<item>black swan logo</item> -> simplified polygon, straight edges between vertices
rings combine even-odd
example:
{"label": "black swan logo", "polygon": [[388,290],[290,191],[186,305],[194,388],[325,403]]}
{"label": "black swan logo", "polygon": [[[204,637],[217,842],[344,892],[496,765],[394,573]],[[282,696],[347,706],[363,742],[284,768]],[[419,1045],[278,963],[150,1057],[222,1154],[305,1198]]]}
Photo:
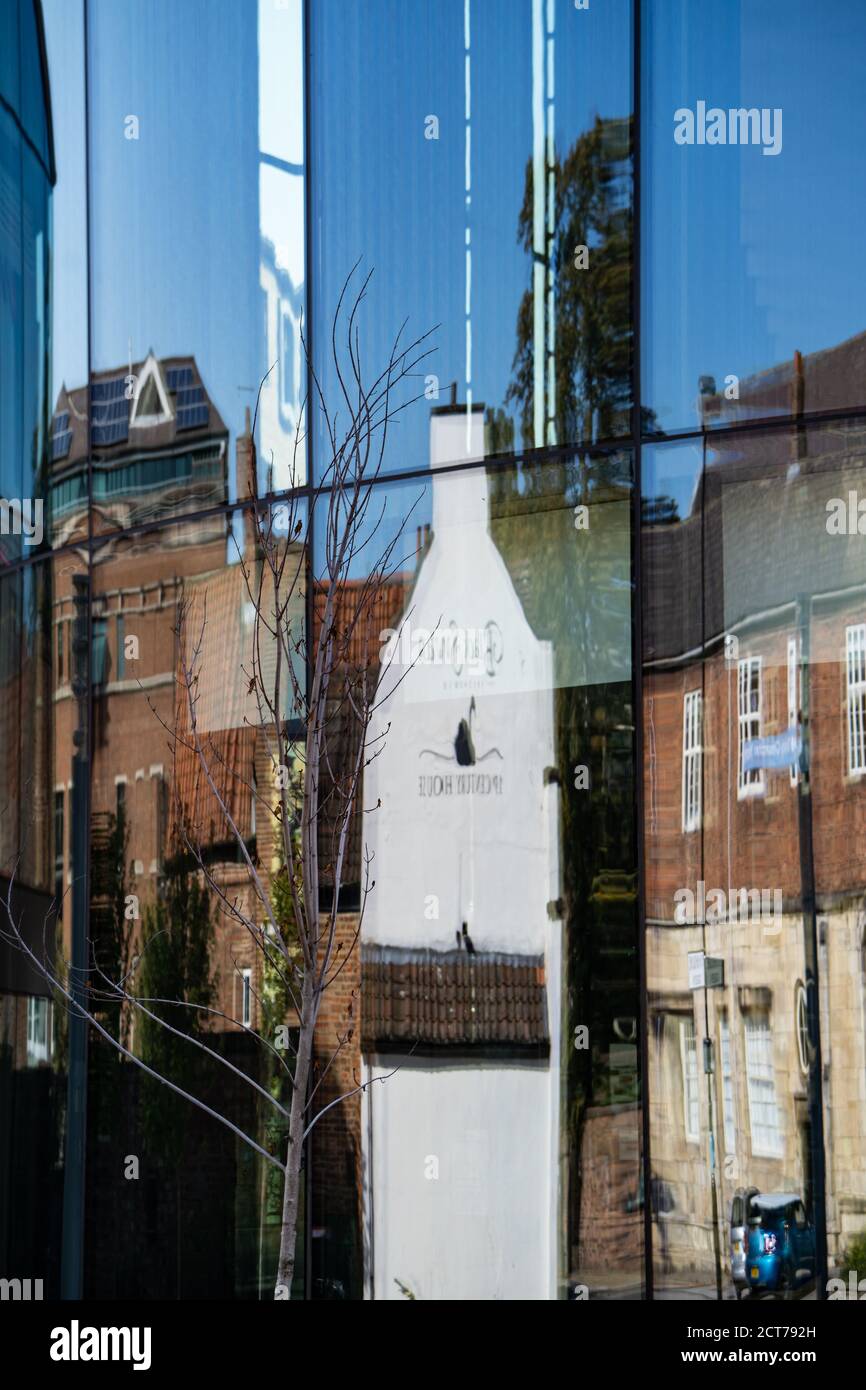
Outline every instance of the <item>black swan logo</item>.
{"label": "black swan logo", "polygon": [[493,747],[483,754],[477,756],[473,728],[476,711],[476,705],[474,695],[470,702],[468,716],[460,719],[456,735],[453,742],[454,754],[443,754],[431,749],[422,749],[418,756],[422,757],[428,755],[442,761],[454,762],[460,767],[471,767],[494,756],[502,760],[502,753],[497,747]]}

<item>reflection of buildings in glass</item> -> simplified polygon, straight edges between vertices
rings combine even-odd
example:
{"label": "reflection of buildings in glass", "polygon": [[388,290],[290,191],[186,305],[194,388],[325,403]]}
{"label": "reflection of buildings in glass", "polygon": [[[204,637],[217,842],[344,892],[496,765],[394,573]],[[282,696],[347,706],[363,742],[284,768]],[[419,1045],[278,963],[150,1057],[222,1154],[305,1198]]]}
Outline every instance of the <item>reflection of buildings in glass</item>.
{"label": "reflection of buildings in glass", "polygon": [[258,445],[260,456],[267,473],[260,483],[276,489],[303,485],[306,480],[305,451],[301,441],[295,459],[295,449],[301,417],[304,371],[301,337],[304,286],[296,287],[289,273],[279,263],[273,243],[263,236],[260,269],[260,284],[266,300],[267,350],[267,366],[272,369],[263,384],[259,404]]}
{"label": "reflection of buildings in glass", "polygon": [[259,489],[296,487],[306,483],[306,448],[298,433],[306,376],[301,337],[305,291],[304,13],[301,0],[285,0],[280,6],[259,0],[258,16],[259,284],[265,300],[265,357],[256,441],[261,469]]}
{"label": "reflection of buildings in glass", "polygon": [[[45,499],[49,384],[51,207],[56,177],[50,91],[40,5],[29,2],[7,6],[9,28],[4,27],[0,68],[0,373],[0,498],[3,502],[0,559],[0,765],[3,798],[0,819],[0,892],[5,902],[14,873],[13,909],[31,946],[40,941],[52,896],[50,789],[51,781],[51,734],[45,576],[39,569],[12,569],[18,562],[35,558],[43,538],[37,526],[34,547],[25,544],[20,519],[36,522]],[[44,1067],[52,1058],[49,999],[44,984],[19,955],[0,950],[0,1058],[16,1071]],[[43,1117],[28,1138],[40,1137],[50,1144],[47,1090],[36,1079],[24,1104],[42,1105]],[[25,1134],[11,1083],[0,1114],[0,1132]],[[6,1255],[9,1225],[6,1184],[0,1185],[0,1259]],[[36,1153],[24,1140],[21,1156],[43,1177]],[[7,1102],[16,1110],[15,1124],[10,1124]],[[42,509],[43,530],[47,528],[46,508]]]}
{"label": "reflection of buildings in glass", "polygon": [[[52,425],[52,509],[56,545],[86,537],[88,510],[95,534],[116,527],[127,527],[225,503],[228,499],[228,432],[206,389],[193,356],[157,359],[151,352],[144,361],[94,374],[90,384],[90,421],[87,408],[88,388],[60,389]],[[88,509],[88,471],[92,470],[92,503]]]}
{"label": "reflection of buildings in glass", "polygon": [[[857,491],[863,430],[853,422],[707,439],[707,469],[686,518],[645,528],[643,545],[650,607],[645,668],[646,800],[650,833],[646,887],[652,1167],[673,1195],[668,1211],[656,1212],[658,1272],[677,1283],[711,1280],[714,1260],[708,1158],[712,1127],[723,1232],[736,1188],[799,1193],[817,1220],[810,1087],[823,1105],[827,1237],[831,1262],[866,1220],[866,1111],[864,1107],[864,924],[866,920],[866,789],[863,764],[866,586],[860,538],[828,533],[827,502]],[[800,411],[811,389],[822,395],[856,371],[865,338],[741,382],[736,412]],[[675,893],[700,884],[723,891],[729,919],[704,927],[674,925]],[[817,970],[823,1068],[818,1073],[809,1043],[805,988],[809,973],[809,917],[802,910],[812,888],[817,893]],[[782,739],[802,729],[802,711],[808,701],[814,869],[811,873],[801,803],[801,775]],[[724,987],[692,990],[687,979],[687,954],[701,951],[724,962]],[[756,919],[754,897],[747,912],[745,892],[780,892],[779,914]],[[716,424],[727,403],[708,394],[705,406]],[[715,1071],[706,1077],[703,1039],[712,1040]]]}
{"label": "reflection of buildings in glass", "polygon": [[[393,701],[393,734],[365,789],[377,880],[359,951],[326,999],[318,1044],[320,1106],[397,1061],[394,1078],[333,1108],[313,1134],[313,1249],[334,1251],[365,1197],[370,1280],[377,1296],[550,1292],[558,1225],[570,1283],[584,1275],[593,1293],[637,1291],[645,1200],[652,1203],[658,1284],[712,1286],[715,1260],[709,1163],[718,1182],[721,1242],[734,1195],[753,1186],[815,1202],[813,1095],[822,1101],[831,1259],[866,1222],[866,825],[866,614],[860,530],[828,531],[826,502],[860,497],[864,434],[856,421],[805,426],[805,415],[857,404],[866,365],[866,335],[743,380],[735,402],[704,378],[700,407],[709,463],[684,519],[660,497],[644,533],[647,966],[649,1037],[639,1040],[632,835],[632,621],[628,484],[577,535],[569,514],[582,464],[539,446],[627,432],[631,382],[631,122],[603,117],[581,130],[591,80],[572,81],[581,48],[605,77],[599,111],[629,109],[611,85],[628,65],[628,22],[598,45],[543,0],[505,17],[484,6],[422,7],[407,22],[393,5],[348,31],[341,6],[311,5],[306,34],[301,0],[260,0],[248,19],[214,15],[204,61],[187,69],[212,88],[213,64],[239,53],[232,109],[212,107],[216,130],[240,132],[211,168],[234,188],[238,227],[203,219],[198,284],[234,285],[242,334],[178,301],[177,312],[210,334],[207,376],[225,383],[242,339],[245,384],[265,374],[257,440],[262,476],[286,486],[304,386],[300,343],[305,213],[321,238],[315,302],[334,302],[328,277],[362,250],[387,274],[387,317],[457,325],[446,372],[516,410],[536,455],[435,484],[436,528],[382,595],[375,628],[454,622],[477,646],[479,670],[423,662]],[[17,537],[0,537],[1,762],[10,809],[0,820],[1,874],[20,853],[22,904],[38,926],[51,893],[70,884],[71,574],[87,566],[93,581],[93,935],[102,921],[107,818],[124,808],[132,889],[146,908],[166,881],[178,795],[227,891],[252,897],[237,846],[189,758],[172,774],[164,729],[178,713],[176,624],[181,597],[209,613],[200,684],[202,720],[234,822],[271,888],[276,864],[266,800],[272,769],[245,678],[252,619],[239,565],[227,562],[225,515],[197,516],[227,499],[228,435],[190,357],[118,367],[60,400],[49,431],[49,265],[50,141],[46,97],[18,111],[4,86],[0,287],[0,426],[2,489],[17,496],[41,468],[54,484],[57,559],[21,568]],[[4,1061],[15,1067],[15,1144],[5,1148],[0,1230],[40,1214],[57,1144],[34,1164],[32,1135],[48,1136],[47,1086],[64,1048],[49,1001],[2,959]],[[85,31],[93,100],[85,141],[103,198],[87,198],[96,242],[112,243],[117,143],[100,117],[130,74],[158,94],[159,45],[110,43],[115,7],[94,6]],[[795,731],[808,693],[822,1068],[810,1053],[803,784],[792,758],[762,765],[754,747]],[[178,1221],[177,1252],[252,1230],[264,1283],[270,1270],[233,1148],[217,1183],[203,1164],[208,1222]],[[242,930],[215,929],[221,1008],[264,1031],[258,957]],[[142,218],[135,255],[153,274],[105,284],[92,301],[95,321],[131,322],[176,251]],[[444,116],[440,146],[427,148],[398,82],[384,83],[383,124],[366,75],[384,34],[397,78],[430,74]],[[174,177],[188,182],[201,107],[191,81],[188,106],[160,103],[184,135],[187,162],[126,162],[133,210],[158,187],[176,213]],[[672,918],[678,889],[724,891],[781,894],[778,916],[677,926]],[[353,943],[363,869],[360,832],[348,852],[338,922],[341,944]],[[701,256],[661,290],[662,260],[642,246],[649,309],[701,280]],[[468,410],[449,439],[434,440],[434,464],[484,456]],[[702,311],[643,317],[664,346],[702,337]],[[521,201],[514,150],[531,153],[520,232],[527,258],[509,257],[507,230]],[[316,91],[314,186],[306,184],[303,111],[306,76]],[[650,1106],[652,1169],[636,1183],[641,1099]],[[39,6],[10,2],[19,48],[27,56]],[[745,346],[756,324],[734,273],[728,298]],[[722,434],[759,416],[794,419],[782,434]],[[113,1289],[145,1287],[141,1240]],[[568,780],[580,759],[591,765],[593,797],[581,806]],[[498,413],[487,454],[514,449],[513,421]],[[700,988],[694,956],[721,961],[722,984]],[[459,60],[420,67],[441,29]],[[511,74],[521,112],[500,114],[498,76]],[[64,81],[83,83],[82,49],[62,48]],[[115,1224],[88,1214],[88,1258]],[[521,283],[514,388],[503,399]],[[587,275],[572,260],[582,241],[603,273]],[[356,1029],[329,1072],[321,1074],[350,1017]],[[562,1111],[557,1098],[560,981],[563,1000]],[[591,1048],[572,1048],[571,1026],[588,1018]],[[340,593],[341,619],[356,606],[362,578]],[[696,202],[699,234],[727,224]],[[527,661],[518,681],[506,684],[516,641]],[[397,449],[399,467],[420,467],[425,449]],[[101,1096],[90,1089],[90,1126],[101,1134]],[[664,32],[647,46],[662,76]],[[44,65],[30,52],[31,99]],[[400,266],[405,244],[420,247],[413,268]],[[335,1251],[334,1286],[352,1260]],[[669,60],[677,81],[686,49]]]}
{"label": "reflection of buildings in glass", "polygon": [[[238,903],[251,921],[263,916],[239,838],[254,858],[264,890],[272,895],[280,863],[278,855],[279,828],[269,810],[277,804],[274,771],[274,729],[260,695],[250,687],[250,672],[259,668],[267,688],[273,689],[277,643],[263,628],[257,632],[252,594],[258,593],[260,559],[252,516],[247,512],[243,519],[243,563],[219,564],[211,569],[205,566],[183,586],[188,609],[182,640],[178,649],[176,726],[179,736],[173,768],[170,824],[172,853],[192,859],[200,855],[228,898]],[[230,1019],[261,1029],[265,1026],[261,1002],[264,990],[262,953],[245,928],[226,910],[214,919],[213,952],[220,1006]],[[192,748],[191,721],[182,663],[195,672],[196,722],[201,754]],[[285,617],[299,635],[303,631],[304,591],[300,586]],[[281,714],[289,726],[297,723],[289,680],[284,676],[281,683],[283,706]],[[246,477],[252,455],[248,432],[238,442],[238,471]],[[300,564],[301,546],[286,537],[287,567],[292,571]],[[216,1029],[232,1028],[232,1023],[217,1020]],[[262,581],[267,595],[267,572]]]}
{"label": "reflection of buildings in glass", "polygon": [[[365,1078],[397,1073],[367,1094],[363,1140],[369,1289],[378,1298],[400,1297],[401,1282],[423,1297],[550,1297],[555,1290],[558,1117],[558,1009],[559,931],[545,909],[558,895],[558,787],[544,776],[554,761],[552,646],[532,633],[501,556],[489,533],[486,471],[472,470],[433,481],[433,535],[402,617],[411,632],[435,636],[401,684],[406,662],[384,667],[373,735],[390,724],[383,748],[365,772],[365,805],[382,804],[365,825],[377,882],[365,909],[362,939]],[[448,408],[432,413],[432,461],[458,454],[468,412]],[[483,456],[481,410],[474,411],[469,457]],[[460,639],[453,649],[438,640],[454,632]]]}
{"label": "reflection of buildings in glass", "polygon": [[[5,916],[12,877],[11,910],[30,948],[36,949],[53,938],[52,767],[51,653],[49,644],[50,582],[47,566],[35,561],[47,529],[48,435],[53,262],[52,211],[55,181],[54,138],[41,6],[32,0],[2,6],[0,49],[0,496],[4,502],[0,554],[0,891]],[[21,953],[0,943],[0,1274],[36,1274],[48,1297],[56,1296],[64,1154],[63,1109],[65,1054],[60,1026],[46,984]],[[7,502],[37,523],[41,507],[43,532],[34,532],[35,545],[27,546],[15,521],[8,527]]]}
{"label": "reflection of buildings in glass", "polygon": [[[126,527],[220,504],[227,496],[227,432],[190,356],[159,361],[151,355],[142,363],[97,375],[90,386],[94,504],[87,506],[88,447],[87,388],[60,392],[54,427],[54,512],[57,541],[86,538],[89,524],[101,541],[93,553],[91,572],[91,659],[93,726],[91,774],[93,856],[109,855],[114,819],[122,816],[128,834],[126,886],[144,904],[157,894],[167,846],[168,775],[165,725],[174,726],[176,627],[180,600],[191,577],[226,564],[226,515],[218,513],[175,523],[162,531],[129,532]],[[69,861],[71,797],[69,778],[78,708],[73,692],[73,572],[82,565],[65,553],[54,558],[52,642],[57,781],[54,790],[54,821],[58,842],[54,880],[66,890],[62,913],[68,935],[72,867]],[[107,907],[92,901],[93,913]]]}

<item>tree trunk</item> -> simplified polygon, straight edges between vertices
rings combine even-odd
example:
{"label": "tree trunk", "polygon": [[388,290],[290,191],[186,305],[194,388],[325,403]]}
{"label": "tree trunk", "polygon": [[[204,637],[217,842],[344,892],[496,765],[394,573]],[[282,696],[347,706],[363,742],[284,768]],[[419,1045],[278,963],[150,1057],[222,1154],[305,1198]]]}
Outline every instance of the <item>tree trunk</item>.
{"label": "tree trunk", "polygon": [[[286,1160],[279,1259],[274,1299],[290,1299],[294,1272],[296,1239],[300,1192],[300,1174],[303,1151],[302,1138],[306,1124],[306,1102],[312,1051],[313,1033],[312,1023],[302,1022],[294,1075],[294,1087],[291,1106]],[[303,1019],[312,1019],[312,1010],[305,991],[302,997]]]}

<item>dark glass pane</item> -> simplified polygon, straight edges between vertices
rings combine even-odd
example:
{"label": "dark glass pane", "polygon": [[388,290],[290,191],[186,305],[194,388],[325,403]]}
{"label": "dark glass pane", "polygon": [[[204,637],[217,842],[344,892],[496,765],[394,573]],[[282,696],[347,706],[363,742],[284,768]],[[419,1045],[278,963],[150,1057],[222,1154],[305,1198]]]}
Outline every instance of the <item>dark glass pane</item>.
{"label": "dark glass pane", "polygon": [[[0,109],[0,196],[2,200],[2,221],[0,225],[0,496],[8,502],[22,497],[22,447],[23,315],[21,226],[22,192],[21,139],[14,121],[5,110]],[[0,539],[0,549],[5,562],[18,558],[23,550],[20,511],[17,517],[11,507],[9,516],[4,513]]]}
{"label": "dark glass pane", "polygon": [[10,0],[0,8],[0,95],[9,105],[17,113],[20,107],[20,73],[18,36],[19,18],[19,0]]}
{"label": "dark glass pane", "polygon": [[29,549],[35,549],[47,536],[47,514],[49,507],[49,381],[51,365],[49,278],[50,274],[49,213],[51,188],[42,165],[25,144],[22,149],[23,195],[23,331],[25,370],[23,386],[24,456],[23,490],[27,497],[34,499]]}
{"label": "dark glass pane", "polygon": [[[620,435],[629,430],[631,343],[631,6],[619,1],[578,12],[570,0],[534,0],[529,3],[417,3],[384,0],[356,8],[325,0],[311,10],[316,307],[315,352],[327,395],[336,383],[330,353],[332,316],[346,276],[360,257],[359,276],[375,271],[368,298],[372,324],[366,343],[375,360],[385,362],[403,321],[405,345],[432,330],[433,353],[416,366],[411,392],[445,405],[451,396],[485,409],[485,454]],[[395,428],[383,467],[389,471],[423,468],[429,447],[422,420],[417,416]],[[319,476],[325,476],[329,449],[318,433]]]}
{"label": "dark glass pane", "polygon": [[866,301],[859,230],[863,220],[866,165],[862,55],[866,38],[866,9],[856,0],[820,7],[807,0],[766,0],[758,5],[736,0],[723,7],[696,5],[689,0],[653,0],[642,7],[643,19],[643,388],[645,404],[663,431],[862,404]]}
{"label": "dark glass pane", "polygon": [[25,131],[46,169],[50,166],[49,119],[38,35],[35,0],[20,0],[21,90],[21,119]]}

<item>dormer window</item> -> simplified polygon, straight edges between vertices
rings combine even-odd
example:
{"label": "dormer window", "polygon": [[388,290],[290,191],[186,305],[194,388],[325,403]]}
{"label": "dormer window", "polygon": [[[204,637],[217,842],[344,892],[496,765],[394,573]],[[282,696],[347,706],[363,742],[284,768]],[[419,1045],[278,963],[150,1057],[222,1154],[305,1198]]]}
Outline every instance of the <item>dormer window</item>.
{"label": "dormer window", "polygon": [[136,386],[132,417],[130,423],[131,428],[148,428],[171,422],[173,416],[170,402],[158,363],[151,353],[146,360]]}

